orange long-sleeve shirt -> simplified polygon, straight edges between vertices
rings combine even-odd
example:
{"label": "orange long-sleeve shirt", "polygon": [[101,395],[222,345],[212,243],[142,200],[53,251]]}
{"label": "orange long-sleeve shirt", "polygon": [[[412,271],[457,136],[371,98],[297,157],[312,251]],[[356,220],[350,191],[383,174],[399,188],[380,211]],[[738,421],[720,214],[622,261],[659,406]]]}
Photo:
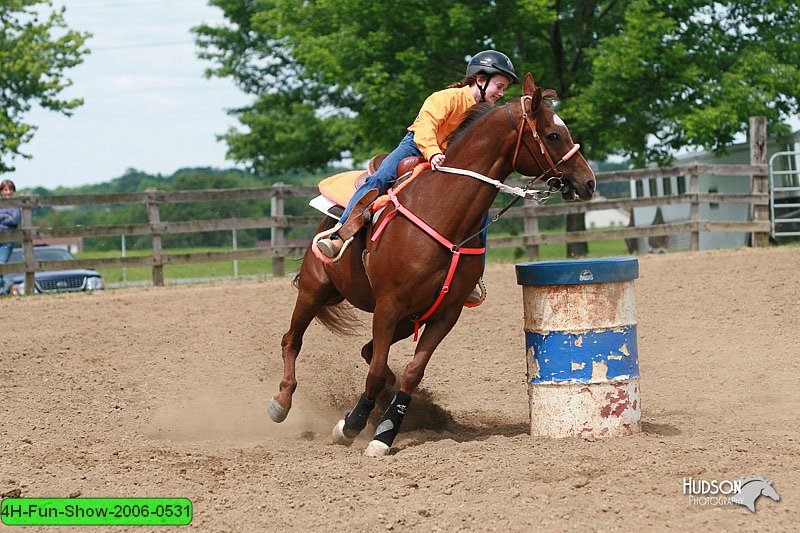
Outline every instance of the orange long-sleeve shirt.
{"label": "orange long-sleeve shirt", "polygon": [[428,160],[438,153],[443,153],[446,147],[446,139],[457,127],[460,123],[464,113],[477,103],[468,85],[460,88],[449,88],[433,93],[426,99],[413,123],[408,127],[408,131],[414,132],[414,139],[423,155]]}

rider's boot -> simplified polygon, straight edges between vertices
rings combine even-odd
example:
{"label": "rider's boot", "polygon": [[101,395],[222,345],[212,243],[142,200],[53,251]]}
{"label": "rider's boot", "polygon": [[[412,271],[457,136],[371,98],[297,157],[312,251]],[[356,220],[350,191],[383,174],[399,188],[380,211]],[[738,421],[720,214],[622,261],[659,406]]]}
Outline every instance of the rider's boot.
{"label": "rider's boot", "polygon": [[337,237],[332,236],[331,238],[324,238],[319,240],[316,245],[320,252],[326,257],[332,259],[336,258],[344,245],[344,241],[343,241]]}
{"label": "rider's boot", "polygon": [[319,251],[326,257],[334,260],[339,254],[346,241],[352,238],[364,225],[370,214],[368,208],[379,195],[378,189],[371,189],[364,194],[356,203],[346,220],[338,231],[329,237],[318,240],[316,245]]}

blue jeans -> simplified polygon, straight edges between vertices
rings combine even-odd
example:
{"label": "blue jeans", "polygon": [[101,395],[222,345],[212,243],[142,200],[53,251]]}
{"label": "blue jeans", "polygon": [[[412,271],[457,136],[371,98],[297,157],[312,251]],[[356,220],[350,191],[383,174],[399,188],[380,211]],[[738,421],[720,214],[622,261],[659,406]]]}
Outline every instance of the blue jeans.
{"label": "blue jeans", "polygon": [[423,156],[414,139],[414,132],[408,132],[395,149],[384,160],[377,171],[366,179],[365,183],[356,190],[340,218],[340,222],[344,223],[347,219],[356,203],[371,189],[378,189],[380,194],[385,194],[388,190],[390,186],[390,182],[397,178],[397,168],[401,160],[407,157],[416,156]]}
{"label": "blue jeans", "polygon": [[8,262],[8,260],[12,252],[14,244],[13,242],[4,242],[0,244],[0,264],[4,264]]}
{"label": "blue jeans", "polygon": [[[355,205],[369,190],[377,188],[382,195],[390,188],[389,182],[397,178],[397,167],[402,159],[413,156],[423,156],[414,139],[414,132],[408,132],[395,149],[385,159],[377,171],[366,179],[365,183],[356,190],[340,218],[341,224],[346,221]],[[488,230],[484,229],[480,234],[481,247],[486,247]],[[488,211],[481,226],[486,228],[490,219]],[[486,259],[485,252],[482,256],[484,267]]]}

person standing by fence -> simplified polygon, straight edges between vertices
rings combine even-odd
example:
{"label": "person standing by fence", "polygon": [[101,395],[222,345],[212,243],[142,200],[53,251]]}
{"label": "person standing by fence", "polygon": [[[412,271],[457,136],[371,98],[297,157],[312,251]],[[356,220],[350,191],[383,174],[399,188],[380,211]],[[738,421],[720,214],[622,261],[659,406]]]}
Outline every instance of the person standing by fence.
{"label": "person standing by fence", "polygon": [[[21,212],[19,208],[2,208],[0,211],[0,231],[12,231],[17,229],[20,223],[21,217]],[[3,198],[10,198],[16,193],[16,188],[13,181],[7,179],[0,182],[0,195]],[[13,242],[0,242],[0,264],[6,263],[13,249]]]}

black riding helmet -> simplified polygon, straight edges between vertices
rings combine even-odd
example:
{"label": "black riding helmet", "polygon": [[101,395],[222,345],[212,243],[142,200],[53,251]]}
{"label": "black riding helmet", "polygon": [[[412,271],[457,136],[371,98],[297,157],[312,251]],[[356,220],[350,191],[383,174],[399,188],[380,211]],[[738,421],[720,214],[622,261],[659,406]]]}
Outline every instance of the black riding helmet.
{"label": "black riding helmet", "polygon": [[503,53],[493,50],[485,50],[474,55],[468,63],[466,74],[467,76],[481,74],[491,76],[495,74],[502,74],[510,78],[512,84],[519,83],[519,80],[515,72],[514,67],[510,59]]}
{"label": "black riding helmet", "polygon": [[493,50],[485,50],[474,55],[468,63],[466,74],[468,76],[482,74],[486,76],[486,82],[483,86],[477,84],[481,94],[481,102],[485,101],[485,92],[490,80],[493,75],[500,74],[504,75],[510,78],[512,84],[519,83],[519,80],[516,74],[511,60],[503,53]]}

